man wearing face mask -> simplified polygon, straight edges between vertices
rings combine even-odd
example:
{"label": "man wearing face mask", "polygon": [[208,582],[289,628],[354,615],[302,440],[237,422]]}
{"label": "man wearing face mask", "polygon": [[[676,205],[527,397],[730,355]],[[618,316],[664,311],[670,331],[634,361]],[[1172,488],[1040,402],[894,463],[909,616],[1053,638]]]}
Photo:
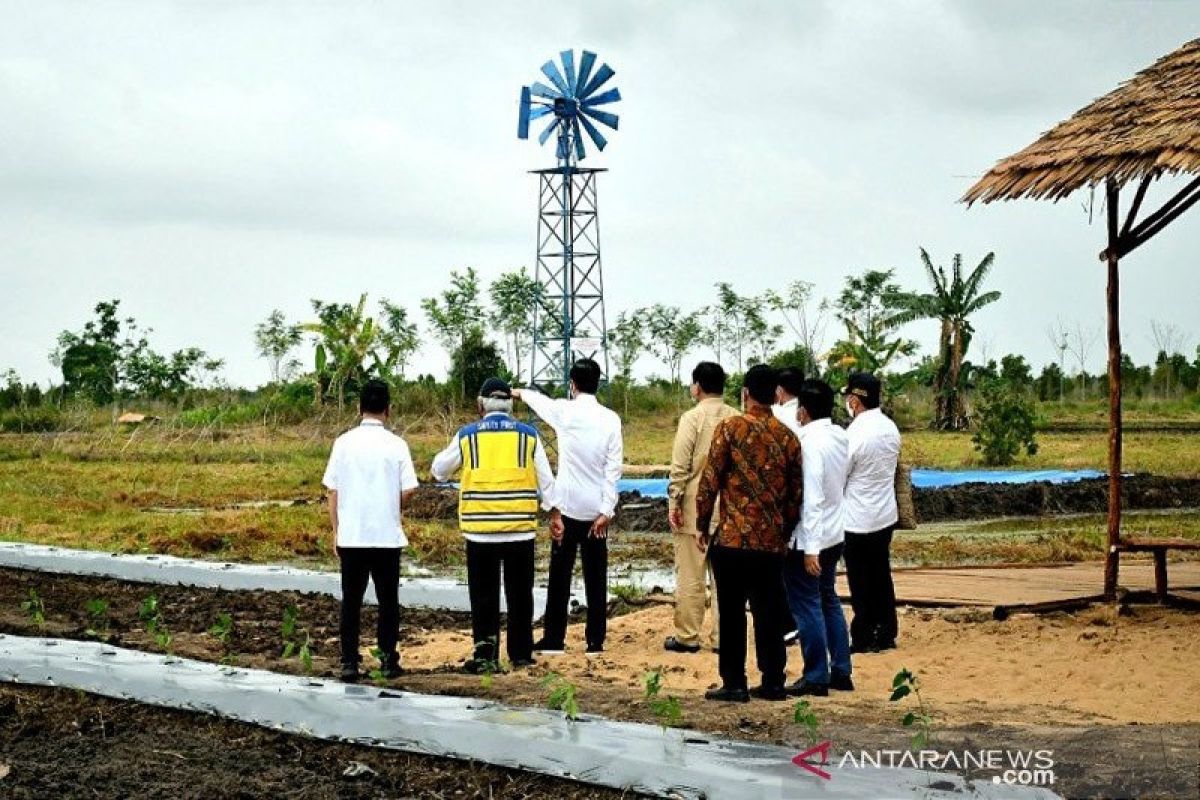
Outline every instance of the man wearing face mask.
{"label": "man wearing face mask", "polygon": [[852,419],[848,429],[848,464],[844,499],[845,539],[844,555],[854,615],[850,628],[852,653],[873,652],[894,648],[898,629],[894,588],[890,567],[890,546],[898,514],[895,493],[895,475],[901,448],[901,438],[897,427],[880,409],[881,384],[878,378],[868,373],[852,373],[843,392],[847,409]]}

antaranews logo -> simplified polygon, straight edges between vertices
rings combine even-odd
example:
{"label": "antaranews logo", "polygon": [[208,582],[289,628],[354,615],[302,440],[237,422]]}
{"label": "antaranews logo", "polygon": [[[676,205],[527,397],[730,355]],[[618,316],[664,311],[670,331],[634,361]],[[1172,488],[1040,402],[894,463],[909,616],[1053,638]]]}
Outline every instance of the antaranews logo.
{"label": "antaranews logo", "polygon": [[[972,772],[990,774],[993,784],[1032,786],[1052,786],[1055,782],[1053,750],[1020,750],[998,749],[947,751],[924,749],[919,751],[907,750],[846,751],[839,760],[837,766],[839,770],[856,769],[910,769],[941,772]],[[832,773],[822,768],[829,764],[832,745],[832,741],[824,741],[798,754],[791,760],[796,766],[825,780],[832,780]]]}

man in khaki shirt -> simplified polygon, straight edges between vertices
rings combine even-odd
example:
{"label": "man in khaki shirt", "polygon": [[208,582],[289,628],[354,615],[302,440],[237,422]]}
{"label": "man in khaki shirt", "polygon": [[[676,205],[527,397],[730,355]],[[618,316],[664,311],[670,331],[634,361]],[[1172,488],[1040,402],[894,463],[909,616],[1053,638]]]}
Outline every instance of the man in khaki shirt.
{"label": "man in khaki shirt", "polygon": [[726,376],[721,366],[712,362],[700,362],[693,371],[690,392],[697,405],[681,416],[674,441],[669,484],[669,523],[674,535],[676,578],[675,634],[665,639],[664,648],[672,652],[694,653],[699,651],[706,604],[706,581],[712,590],[712,647],[718,649],[718,620],[715,584],[697,526],[696,498],[699,484],[715,428],[720,422],[740,413],[723,401]]}

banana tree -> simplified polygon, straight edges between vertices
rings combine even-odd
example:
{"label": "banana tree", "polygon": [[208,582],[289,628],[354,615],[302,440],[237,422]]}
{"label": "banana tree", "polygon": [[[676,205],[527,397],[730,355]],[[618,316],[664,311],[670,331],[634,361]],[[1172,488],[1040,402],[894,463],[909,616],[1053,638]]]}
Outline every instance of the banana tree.
{"label": "banana tree", "polygon": [[318,336],[315,353],[315,361],[318,404],[326,387],[337,395],[339,412],[344,410],[346,386],[353,380],[360,384],[368,375],[363,362],[372,354],[378,342],[380,329],[372,318],[365,315],[367,296],[365,292],[354,307],[348,304],[326,303],[313,299],[312,304],[319,321],[301,324],[301,329]]}
{"label": "banana tree", "polygon": [[928,293],[899,293],[892,300],[900,311],[896,318],[900,324],[923,319],[936,319],[940,324],[938,365],[934,377],[935,409],[933,427],[944,430],[962,430],[969,424],[965,401],[966,375],[963,365],[974,330],[969,318],[978,311],[1000,299],[1001,293],[997,291],[980,292],[981,286],[994,261],[994,253],[988,253],[970,273],[964,277],[961,254],[955,254],[949,275],[943,267],[935,267],[923,247],[919,254],[933,290]]}

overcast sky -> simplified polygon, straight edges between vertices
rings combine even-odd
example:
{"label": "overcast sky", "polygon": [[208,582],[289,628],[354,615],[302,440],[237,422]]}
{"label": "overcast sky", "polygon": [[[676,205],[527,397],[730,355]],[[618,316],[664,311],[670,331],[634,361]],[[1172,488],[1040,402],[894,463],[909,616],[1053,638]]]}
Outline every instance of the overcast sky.
{"label": "overcast sky", "polygon": [[[0,364],[41,383],[58,377],[46,358],[59,330],[80,328],[98,299],[121,298],[123,310],[151,328],[161,350],[196,344],[226,360],[228,381],[255,386],[269,375],[253,347],[252,327],[276,307],[295,320],[310,318],[310,297],[351,302],[363,291],[398,302],[419,318],[419,300],[442,289],[450,269],[474,265],[486,279],[534,260],[535,182],[526,170],[552,164],[553,151],[515,137],[518,92],[561,48],[591,48],[616,70],[621,124],[607,151],[585,163],[609,168],[600,185],[603,263],[609,314],[656,301],[695,308],[711,300],[713,283],[726,279],[748,294],[803,278],[833,296],[849,272],[892,267],[903,285],[924,287],[918,246],[943,264],[957,251],[972,265],[991,249],[997,254],[991,285],[1005,296],[978,318],[976,342],[993,356],[1017,350],[1039,365],[1052,356],[1045,329],[1056,318],[1100,333],[1104,322],[1103,215],[1089,223],[1084,192],[1056,205],[1025,201],[967,208],[956,200],[991,164],[1200,32],[1200,9],[1195,2],[599,2],[86,2],[0,2]],[[1151,319],[1179,326],[1189,354],[1196,344],[1200,211],[1193,211],[1124,262],[1125,345],[1139,361],[1152,357]],[[414,367],[442,373],[448,359],[430,344]],[[909,328],[930,352],[936,323]],[[1091,369],[1102,368],[1102,336],[1097,337]],[[639,371],[663,370],[646,358]]]}

